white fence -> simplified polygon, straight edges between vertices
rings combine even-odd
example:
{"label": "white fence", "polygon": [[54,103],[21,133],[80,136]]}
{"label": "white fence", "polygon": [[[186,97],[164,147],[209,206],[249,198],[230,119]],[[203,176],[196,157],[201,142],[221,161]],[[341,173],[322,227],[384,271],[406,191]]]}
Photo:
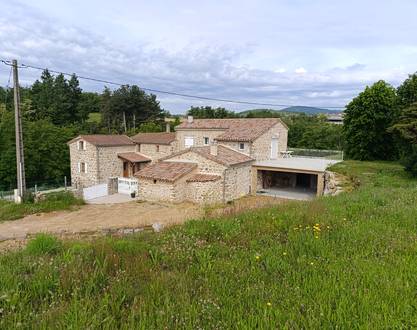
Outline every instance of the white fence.
{"label": "white fence", "polygon": [[104,183],[105,184],[100,184],[89,187],[83,189],[83,196],[84,200],[89,200],[108,195],[108,185]]}
{"label": "white fence", "polygon": [[118,178],[118,193],[125,194],[130,194],[134,192],[137,194],[138,192],[138,181],[135,179],[122,178]]}

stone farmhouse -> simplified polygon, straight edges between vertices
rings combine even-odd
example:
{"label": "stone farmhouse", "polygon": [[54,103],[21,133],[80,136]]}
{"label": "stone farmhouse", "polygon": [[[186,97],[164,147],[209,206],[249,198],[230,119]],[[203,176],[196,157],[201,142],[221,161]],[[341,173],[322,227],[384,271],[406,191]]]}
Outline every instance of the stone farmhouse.
{"label": "stone farmhouse", "polygon": [[[288,128],[279,118],[235,119],[193,119],[190,115],[187,120],[177,126],[175,132],[151,133],[141,133],[129,138],[125,135],[81,135],[68,142],[70,150],[72,184],[76,189],[83,190],[85,199],[98,197],[113,192],[135,192],[139,199],[154,201],[209,203],[227,202],[252,193],[272,194],[278,190],[290,189],[304,191],[315,194],[322,194],[324,187],[324,173],[327,165],[319,165],[288,158],[287,147]],[[125,184],[130,184],[127,190]]]}

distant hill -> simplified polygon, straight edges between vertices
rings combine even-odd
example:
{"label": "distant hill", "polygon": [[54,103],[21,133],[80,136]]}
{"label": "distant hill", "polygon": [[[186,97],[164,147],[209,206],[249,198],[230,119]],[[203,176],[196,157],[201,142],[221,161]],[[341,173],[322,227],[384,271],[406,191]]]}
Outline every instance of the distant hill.
{"label": "distant hill", "polygon": [[321,113],[326,114],[337,114],[342,112],[339,110],[331,110],[322,108],[305,106],[290,106],[292,107],[285,108],[281,110],[267,109],[256,109],[248,110],[238,113],[243,116],[244,116],[248,114],[249,113],[254,113],[258,112],[269,111],[283,114],[288,113],[302,113],[309,114],[313,115]]}

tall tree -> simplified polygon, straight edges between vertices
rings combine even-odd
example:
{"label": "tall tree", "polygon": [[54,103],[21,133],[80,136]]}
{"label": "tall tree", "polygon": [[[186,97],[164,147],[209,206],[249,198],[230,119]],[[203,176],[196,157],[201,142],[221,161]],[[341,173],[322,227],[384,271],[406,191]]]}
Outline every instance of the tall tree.
{"label": "tall tree", "polygon": [[150,121],[157,123],[162,123],[165,115],[164,111],[157,100],[155,95],[152,94],[148,95],[136,85],[130,86],[126,85],[121,87],[113,92],[106,88],[103,92],[101,106],[101,111],[103,115],[103,122],[107,125],[109,130],[116,130],[120,132],[124,131],[125,132],[133,128],[139,127],[142,123]]}
{"label": "tall tree", "polygon": [[404,165],[406,170],[413,174],[415,176],[417,176],[417,101],[403,111],[401,116],[397,123],[393,126],[392,130],[398,134],[403,142],[401,150],[401,160]]}
{"label": "tall tree", "polygon": [[399,106],[403,109],[408,107],[415,102],[417,102],[417,73],[415,73],[411,75],[398,87],[397,92]]}
{"label": "tall tree", "polygon": [[77,122],[81,120],[78,107],[81,97],[82,92],[79,86],[78,78],[74,75],[70,78],[69,82],[61,73],[55,77],[50,74],[48,70],[45,70],[42,75],[40,80],[36,80],[31,89],[31,104],[34,120],[47,119],[58,125],[65,125]]}
{"label": "tall tree", "polygon": [[383,160],[392,159],[397,155],[397,151],[392,134],[388,130],[398,116],[397,102],[395,89],[384,81],[379,81],[366,89],[362,92],[347,105],[345,112],[343,129],[346,142],[346,156],[353,159],[364,160]]}

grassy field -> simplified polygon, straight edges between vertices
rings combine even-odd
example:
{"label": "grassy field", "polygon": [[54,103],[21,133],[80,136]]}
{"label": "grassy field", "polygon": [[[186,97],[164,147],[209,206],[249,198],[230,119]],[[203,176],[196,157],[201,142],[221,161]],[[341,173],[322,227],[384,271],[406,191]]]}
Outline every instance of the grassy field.
{"label": "grassy field", "polygon": [[20,204],[16,204],[12,202],[8,201],[0,200],[0,222],[8,220],[13,220],[21,218],[27,215],[32,214],[43,212],[48,212],[60,210],[68,210],[76,206],[84,204],[84,202],[80,199],[75,198],[72,193],[66,192],[49,193],[45,199],[37,203],[29,202]]}
{"label": "grassy field", "polygon": [[408,178],[399,165],[391,163],[344,162],[334,168],[350,177],[350,184],[359,186],[355,191],[332,198],[323,198],[310,202],[292,202],[223,219],[193,221],[158,234],[144,233],[126,238],[105,238],[90,242],[61,242],[44,234],[29,243],[26,250],[0,257],[0,328],[39,328],[112,329],[116,328],[161,329],[194,329],[361,328],[417,328],[417,181]]}

